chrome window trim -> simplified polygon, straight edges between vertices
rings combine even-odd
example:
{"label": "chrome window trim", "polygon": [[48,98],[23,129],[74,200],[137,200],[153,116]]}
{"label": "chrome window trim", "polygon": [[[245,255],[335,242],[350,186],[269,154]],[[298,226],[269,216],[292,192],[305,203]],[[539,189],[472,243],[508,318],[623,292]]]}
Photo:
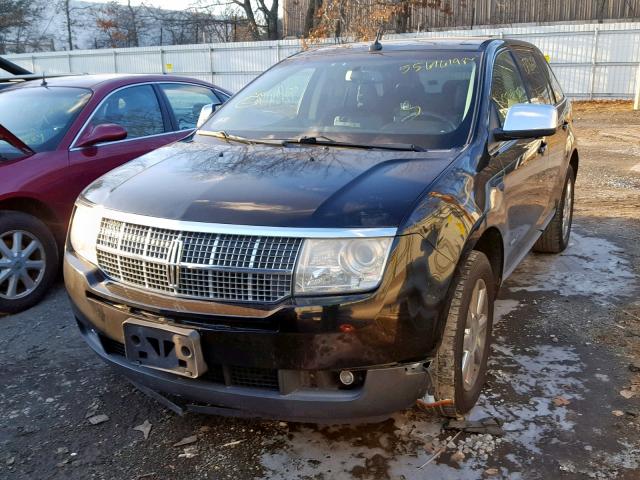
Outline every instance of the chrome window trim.
{"label": "chrome window trim", "polygon": [[[113,145],[152,138],[159,137],[181,133],[185,133],[185,136],[192,132],[196,129],[187,129],[185,130],[180,130],[144,136],[141,137],[129,138],[121,140],[108,142],[103,142],[92,145],[92,147],[97,147],[109,145]],[[68,150],[71,151],[79,151],[89,147],[73,147]]]}
{"label": "chrome window trim", "polygon": [[204,233],[246,235],[268,237],[313,238],[368,238],[395,237],[398,229],[394,227],[368,228],[312,228],[284,227],[241,225],[210,223],[176,220],[129,213],[93,206],[99,211],[95,213],[104,218],[145,226],[171,230]]}
{"label": "chrome window trim", "polygon": [[[84,131],[102,105],[114,94],[124,89],[134,87],[145,85],[150,85],[169,84],[190,85],[199,86],[205,88],[210,88],[215,93],[215,89],[197,83],[176,81],[154,81],[135,83],[121,86],[107,94],[93,110],[91,114],[84,123],[74,138],[69,148],[69,151],[73,151],[82,150],[87,147],[77,147],[76,143],[81,135]],[[132,138],[127,138],[122,140],[111,142],[106,142],[94,145],[96,146],[116,144],[131,141],[156,137],[164,135],[174,134],[182,132],[194,131],[196,129],[187,129],[185,130],[179,130]],[[160,100],[156,95],[156,99],[158,102],[158,106],[161,107]],[[163,122],[164,120],[164,113],[163,115]]]}

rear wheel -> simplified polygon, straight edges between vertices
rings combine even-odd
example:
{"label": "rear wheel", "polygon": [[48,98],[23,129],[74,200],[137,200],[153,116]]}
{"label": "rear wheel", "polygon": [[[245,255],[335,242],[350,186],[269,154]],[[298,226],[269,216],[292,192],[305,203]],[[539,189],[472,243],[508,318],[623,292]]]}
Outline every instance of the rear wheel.
{"label": "rear wheel", "polygon": [[55,240],[48,228],[38,219],[30,215],[19,212],[0,212],[0,314],[6,314],[15,313],[30,307],[37,303],[44,295],[55,278],[58,265],[58,252]]}
{"label": "rear wheel", "polygon": [[559,253],[565,250],[569,243],[573,216],[574,192],[575,175],[571,166],[569,166],[567,171],[563,193],[558,210],[549,224],[543,233],[534,245],[533,251],[543,253]]}
{"label": "rear wheel", "polygon": [[485,381],[492,326],[495,294],[495,281],[489,261],[482,252],[472,251],[457,275],[455,281],[455,288],[448,314],[443,339],[434,363],[434,395],[442,415],[456,417],[467,412],[475,405]]}

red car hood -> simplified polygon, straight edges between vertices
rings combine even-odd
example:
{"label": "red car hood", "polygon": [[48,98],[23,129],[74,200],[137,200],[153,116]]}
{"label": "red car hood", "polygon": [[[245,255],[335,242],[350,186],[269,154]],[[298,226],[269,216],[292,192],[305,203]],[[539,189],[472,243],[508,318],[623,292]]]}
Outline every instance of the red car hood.
{"label": "red car hood", "polygon": [[4,140],[27,155],[29,156],[35,154],[33,150],[7,129],[0,123],[0,140]]}

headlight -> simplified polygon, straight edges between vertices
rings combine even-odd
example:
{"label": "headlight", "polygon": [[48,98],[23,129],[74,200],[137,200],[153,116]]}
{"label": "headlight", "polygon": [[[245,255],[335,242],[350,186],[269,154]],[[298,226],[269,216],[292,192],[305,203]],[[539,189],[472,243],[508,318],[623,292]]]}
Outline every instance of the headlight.
{"label": "headlight", "polygon": [[356,238],[352,239],[305,239],[296,271],[295,293],[300,295],[361,292],[376,288],[380,283],[393,238]]}
{"label": "headlight", "polygon": [[69,238],[70,245],[75,252],[90,262],[97,265],[96,242],[102,216],[99,207],[91,207],[84,204],[78,203],[75,210],[71,223]]}

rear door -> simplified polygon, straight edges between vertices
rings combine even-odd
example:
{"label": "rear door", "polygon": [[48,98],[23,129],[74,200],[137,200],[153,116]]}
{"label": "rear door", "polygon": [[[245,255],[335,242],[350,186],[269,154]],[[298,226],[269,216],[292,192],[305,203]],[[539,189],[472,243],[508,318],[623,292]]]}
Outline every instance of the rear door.
{"label": "rear door", "polygon": [[[557,134],[543,138],[542,149],[544,149],[544,162],[541,162],[542,171],[539,179],[542,183],[539,192],[540,196],[539,201],[543,202],[544,210],[538,228],[542,231],[555,212],[555,189],[559,167],[563,162],[566,140],[566,133],[560,128]],[[517,60],[532,103],[555,105],[555,97],[550,84],[545,59],[537,50],[521,48],[515,48],[514,53]]]}
{"label": "rear door", "polygon": [[100,176],[118,166],[153,150],[184,137],[184,132],[175,132],[168,114],[161,106],[161,102],[156,90],[152,84],[139,84],[121,88],[110,93],[96,108],[76,139],[81,138],[84,133],[99,124],[112,123],[123,126],[127,131],[127,138],[123,140],[99,144],[88,147],[70,147],[70,176],[74,180],[69,183],[79,194],[84,187]]}
{"label": "rear door", "polygon": [[[546,206],[546,188],[544,184],[545,158],[541,140],[533,139],[520,139],[490,143],[489,153],[501,161],[504,169],[503,192],[503,202],[506,210],[505,227],[505,274],[508,275],[511,271],[528,252],[538,235],[536,228],[541,222]],[[492,76],[491,95],[492,119],[490,120],[492,128],[502,128],[508,110],[511,106],[521,103],[529,103],[528,91],[512,54],[507,50],[502,50],[497,55],[494,62]]]}
{"label": "rear door", "polygon": [[563,144],[562,155],[558,154],[550,157],[549,173],[550,177],[550,183],[555,186],[552,190],[552,196],[554,203],[558,204],[562,194],[568,160],[570,154],[574,143],[572,128],[572,114],[570,101],[566,98],[558,81],[550,66],[546,60],[542,55],[538,55],[538,61],[541,65],[541,67],[547,74],[555,100],[555,105],[558,112],[559,123],[560,127],[556,134],[559,140],[558,144]]}

